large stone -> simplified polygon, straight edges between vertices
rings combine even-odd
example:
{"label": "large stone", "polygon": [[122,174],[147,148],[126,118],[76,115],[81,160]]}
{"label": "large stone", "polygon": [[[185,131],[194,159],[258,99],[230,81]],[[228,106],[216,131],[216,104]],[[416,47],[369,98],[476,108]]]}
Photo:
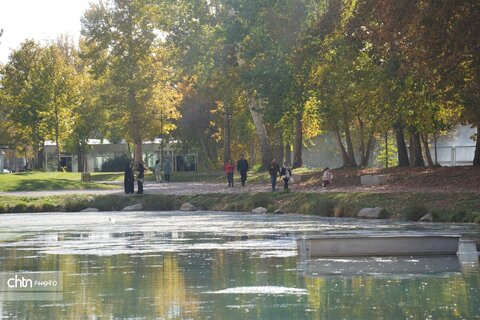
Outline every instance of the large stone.
{"label": "large stone", "polygon": [[263,214],[267,213],[267,209],[263,207],[258,207],[254,209],[250,212],[252,213],[259,214]]}
{"label": "large stone", "polygon": [[143,204],[139,203],[129,206],[126,207],[121,210],[122,211],[138,211],[143,210]]}
{"label": "large stone", "polygon": [[433,216],[429,213],[426,214],[422,217],[419,219],[419,221],[424,222],[432,222],[433,220]]}
{"label": "large stone", "polygon": [[357,217],[360,218],[373,219],[377,219],[381,218],[381,215],[384,209],[385,208],[380,207],[376,207],[374,208],[364,208],[360,210],[357,214]]}
{"label": "large stone", "polygon": [[299,183],[303,180],[302,179],[301,175],[297,174],[292,174],[292,177],[291,178],[293,179],[293,183],[291,179],[289,182],[290,184],[295,183]]}
{"label": "large stone", "polygon": [[363,185],[367,186],[371,186],[385,184],[387,183],[387,176],[385,175],[364,175],[360,177],[361,183]]}
{"label": "large stone", "polygon": [[276,209],[274,212],[274,214],[284,214],[284,212],[280,209]]}
{"label": "large stone", "polygon": [[99,212],[99,209],[95,208],[87,208],[80,211],[81,212]]}
{"label": "large stone", "polygon": [[180,211],[197,211],[198,209],[197,207],[187,202],[187,203],[182,204],[181,208],[180,206]]}

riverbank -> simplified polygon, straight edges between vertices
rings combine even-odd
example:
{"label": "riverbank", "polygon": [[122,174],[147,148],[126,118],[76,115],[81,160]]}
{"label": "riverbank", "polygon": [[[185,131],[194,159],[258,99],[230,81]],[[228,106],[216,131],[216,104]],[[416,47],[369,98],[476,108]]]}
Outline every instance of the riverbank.
{"label": "riverbank", "polygon": [[412,193],[404,192],[377,193],[371,192],[326,192],[322,193],[292,192],[288,193],[280,192],[256,192],[254,193],[211,193],[187,195],[157,194],[132,195],[114,194],[75,194],[35,197],[0,195],[0,213],[44,212],[55,211],[75,212],[88,208],[96,208],[102,211],[118,211],[127,206],[139,203],[143,205],[144,210],[178,210],[183,203],[188,202],[203,210],[228,211],[250,212],[254,207],[265,207],[271,214],[274,210],[279,209],[286,213],[294,213],[318,215],[332,217],[355,217],[359,210],[366,207],[384,207],[383,218],[411,220],[416,221],[424,215],[430,213],[436,222],[457,222],[480,223],[480,198],[477,193],[426,193],[416,192]]}

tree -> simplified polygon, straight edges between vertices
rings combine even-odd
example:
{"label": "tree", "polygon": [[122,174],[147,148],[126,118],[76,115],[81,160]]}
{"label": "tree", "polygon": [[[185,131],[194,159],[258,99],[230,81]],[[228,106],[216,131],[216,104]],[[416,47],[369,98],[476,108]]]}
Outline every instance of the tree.
{"label": "tree", "polygon": [[21,44],[19,49],[13,51],[10,56],[9,60],[2,70],[2,87],[4,95],[4,102],[7,107],[11,108],[10,115],[11,124],[16,127],[21,138],[22,144],[27,145],[31,145],[34,153],[33,167],[36,169],[43,169],[44,162],[43,151],[44,142],[48,133],[48,126],[46,122],[46,116],[48,112],[45,93],[42,89],[44,85],[43,80],[40,75],[41,65],[41,58],[43,51],[39,44],[30,40],[28,40]]}
{"label": "tree", "polygon": [[109,86],[110,102],[116,119],[124,125],[122,134],[135,144],[135,162],[142,162],[142,142],[152,124],[155,119],[147,112],[149,100],[152,96],[156,82],[154,64],[154,51],[157,38],[156,27],[158,19],[157,8],[152,1],[141,1],[115,0],[97,4],[92,4],[82,19],[82,34],[85,38],[87,51],[84,56],[92,66],[92,71],[97,78],[104,77]]}

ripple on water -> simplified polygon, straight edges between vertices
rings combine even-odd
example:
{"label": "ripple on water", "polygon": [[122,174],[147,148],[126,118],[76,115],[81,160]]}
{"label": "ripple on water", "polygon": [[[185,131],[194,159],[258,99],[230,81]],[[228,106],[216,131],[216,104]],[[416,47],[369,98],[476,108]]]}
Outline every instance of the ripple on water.
{"label": "ripple on water", "polygon": [[210,294],[248,294],[277,295],[307,295],[307,290],[302,288],[298,288],[277,286],[248,286],[246,287],[236,287],[215,291],[207,291],[203,293]]}

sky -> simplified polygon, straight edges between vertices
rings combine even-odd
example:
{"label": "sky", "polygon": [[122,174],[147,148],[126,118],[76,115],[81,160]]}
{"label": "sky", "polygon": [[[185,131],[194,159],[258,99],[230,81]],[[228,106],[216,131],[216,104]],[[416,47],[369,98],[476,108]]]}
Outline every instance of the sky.
{"label": "sky", "polygon": [[59,35],[66,34],[72,36],[76,42],[80,34],[81,25],[80,20],[88,6],[90,2],[99,2],[96,0],[0,0],[0,29],[3,29],[3,35],[0,39],[0,63],[4,63],[8,61],[8,56],[12,49],[16,49],[25,39],[33,39],[42,42],[52,41],[56,40]]}

